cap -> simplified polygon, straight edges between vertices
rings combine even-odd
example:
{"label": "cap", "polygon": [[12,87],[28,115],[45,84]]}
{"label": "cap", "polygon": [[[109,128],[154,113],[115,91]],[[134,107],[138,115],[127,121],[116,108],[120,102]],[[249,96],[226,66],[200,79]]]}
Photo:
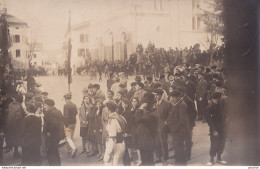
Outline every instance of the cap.
{"label": "cap", "polygon": [[72,94],[70,93],[66,93],[64,96],[65,99],[70,99],[72,96]]}
{"label": "cap", "polygon": [[46,99],[44,103],[51,107],[53,107],[55,104],[54,100],[50,99],[47,99],[47,101]]}
{"label": "cap", "polygon": [[47,96],[48,94],[49,93],[45,91],[41,93],[42,95]]}
{"label": "cap", "polygon": [[153,92],[156,94],[162,95],[164,93],[162,89],[155,89]]}

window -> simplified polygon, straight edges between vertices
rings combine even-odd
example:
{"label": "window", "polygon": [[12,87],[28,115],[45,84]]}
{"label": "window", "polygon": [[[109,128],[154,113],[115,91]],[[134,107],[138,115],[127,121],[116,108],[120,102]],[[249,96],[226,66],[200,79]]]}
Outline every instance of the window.
{"label": "window", "polygon": [[34,56],[35,59],[37,57],[35,53]]}
{"label": "window", "polygon": [[83,43],[84,43],[84,34],[80,34],[80,42]]}
{"label": "window", "polygon": [[20,57],[21,55],[21,51],[20,50],[16,50],[16,57]]}
{"label": "window", "polygon": [[19,43],[20,41],[20,35],[15,35],[14,38],[14,42]]}

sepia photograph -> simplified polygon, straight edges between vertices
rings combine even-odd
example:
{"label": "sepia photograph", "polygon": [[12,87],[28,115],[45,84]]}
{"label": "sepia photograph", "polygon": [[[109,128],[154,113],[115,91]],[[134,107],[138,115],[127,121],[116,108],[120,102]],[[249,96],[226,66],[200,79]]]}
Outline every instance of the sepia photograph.
{"label": "sepia photograph", "polygon": [[249,166],[257,169],[260,164],[260,129],[259,100],[260,76],[259,36],[260,28],[260,4],[258,0],[0,0],[0,167],[21,166],[173,166]]}

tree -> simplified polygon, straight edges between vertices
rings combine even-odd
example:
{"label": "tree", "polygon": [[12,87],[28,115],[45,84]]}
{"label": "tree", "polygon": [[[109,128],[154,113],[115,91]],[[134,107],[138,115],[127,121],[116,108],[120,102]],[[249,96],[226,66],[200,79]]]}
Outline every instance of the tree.
{"label": "tree", "polygon": [[[212,0],[208,2],[207,3],[209,8],[205,9],[202,9],[202,12],[201,16],[203,21],[205,25],[206,39],[206,46],[208,49],[208,53],[210,56],[210,65],[214,64],[213,63],[213,57],[214,53],[217,48],[219,44],[220,38],[223,37],[224,24],[223,19],[223,0]],[[223,41],[224,39],[222,38],[221,40]]]}

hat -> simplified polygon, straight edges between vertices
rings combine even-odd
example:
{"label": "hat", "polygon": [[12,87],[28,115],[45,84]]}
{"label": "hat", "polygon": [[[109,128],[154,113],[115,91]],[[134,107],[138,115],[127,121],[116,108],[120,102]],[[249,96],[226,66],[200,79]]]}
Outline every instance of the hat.
{"label": "hat", "polygon": [[153,92],[156,94],[162,95],[164,93],[162,89],[155,89]]}
{"label": "hat", "polygon": [[100,89],[100,85],[99,84],[95,84],[94,83],[93,88]]}
{"label": "hat", "polygon": [[122,101],[123,102],[128,104],[129,105],[130,105],[130,101],[126,98],[123,98]]}
{"label": "hat", "polygon": [[135,81],[137,82],[141,82],[142,80],[141,76],[136,76]]}
{"label": "hat", "polygon": [[144,88],[144,84],[141,82],[137,82],[137,86],[138,85],[142,88]]}
{"label": "hat", "polygon": [[37,109],[34,103],[33,102],[29,102],[26,107],[26,110],[31,113],[35,113],[35,112]]}
{"label": "hat", "polygon": [[155,97],[155,95],[151,93],[145,93],[141,101],[141,102],[146,103],[155,103],[156,102]]}
{"label": "hat", "polygon": [[178,97],[182,94],[181,93],[179,90],[175,90],[170,93],[168,94],[172,97]]}
{"label": "hat", "polygon": [[55,104],[54,100],[50,99],[46,99],[44,103],[51,107],[53,107]]}
{"label": "hat", "polygon": [[212,96],[213,99],[217,99],[221,97],[221,93],[219,92],[215,92]]}
{"label": "hat", "polygon": [[49,93],[45,91],[41,93],[42,95],[47,96],[48,94]]}
{"label": "hat", "polygon": [[71,93],[66,93],[64,96],[65,99],[71,99],[72,95]]}
{"label": "hat", "polygon": [[126,86],[126,85],[122,83],[118,85],[120,86],[118,87],[125,88]]}
{"label": "hat", "polygon": [[153,81],[153,77],[149,76],[147,77],[147,81]]}
{"label": "hat", "polygon": [[116,103],[112,101],[108,101],[106,104],[107,108],[111,110],[114,110],[114,112],[117,107],[117,104]]}
{"label": "hat", "polygon": [[41,96],[37,96],[33,98],[35,99],[34,100],[39,102],[43,102],[43,100]]}

